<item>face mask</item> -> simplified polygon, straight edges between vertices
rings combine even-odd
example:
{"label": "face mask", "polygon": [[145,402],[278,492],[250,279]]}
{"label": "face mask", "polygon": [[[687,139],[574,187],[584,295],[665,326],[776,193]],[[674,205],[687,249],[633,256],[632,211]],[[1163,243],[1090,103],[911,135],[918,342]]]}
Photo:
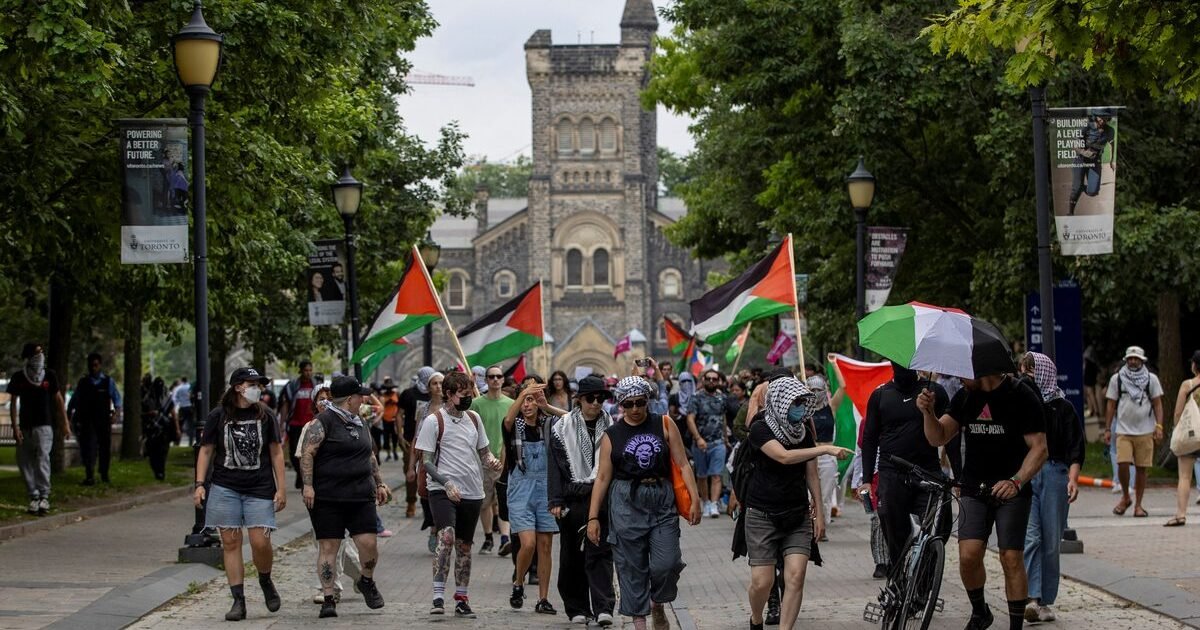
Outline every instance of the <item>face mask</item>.
{"label": "face mask", "polygon": [[803,422],[805,416],[806,408],[802,405],[793,405],[788,409],[787,419],[790,424],[797,424]]}
{"label": "face mask", "polygon": [[242,394],[245,399],[250,402],[258,402],[261,395],[261,389],[257,387],[252,386],[245,389]]}
{"label": "face mask", "polygon": [[472,395],[463,395],[455,406],[456,411],[465,411],[469,409],[472,403],[473,399]]}
{"label": "face mask", "polygon": [[900,391],[908,393],[914,391],[918,384],[919,378],[917,372],[893,363],[893,380]]}

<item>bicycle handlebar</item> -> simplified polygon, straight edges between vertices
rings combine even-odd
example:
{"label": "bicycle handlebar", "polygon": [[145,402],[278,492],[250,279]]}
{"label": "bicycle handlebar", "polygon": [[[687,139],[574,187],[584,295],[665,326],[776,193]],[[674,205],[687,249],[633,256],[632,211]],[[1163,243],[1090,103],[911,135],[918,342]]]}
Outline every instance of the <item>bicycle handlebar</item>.
{"label": "bicycle handlebar", "polygon": [[894,455],[887,455],[888,460],[894,465],[922,479],[946,488],[961,487],[958,482],[947,478],[943,475],[932,473],[904,459]]}

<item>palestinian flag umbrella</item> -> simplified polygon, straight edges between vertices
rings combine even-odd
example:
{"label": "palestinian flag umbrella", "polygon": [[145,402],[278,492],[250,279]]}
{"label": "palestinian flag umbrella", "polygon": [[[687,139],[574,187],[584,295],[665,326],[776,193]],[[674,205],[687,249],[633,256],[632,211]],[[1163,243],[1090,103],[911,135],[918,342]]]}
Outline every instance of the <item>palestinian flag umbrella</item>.
{"label": "palestinian flag umbrella", "polygon": [[972,379],[982,376],[1015,372],[1008,341],[996,326],[986,321],[972,317],[959,309],[941,307],[915,302],[909,304],[884,307],[864,317],[858,324],[860,345],[909,368]]}

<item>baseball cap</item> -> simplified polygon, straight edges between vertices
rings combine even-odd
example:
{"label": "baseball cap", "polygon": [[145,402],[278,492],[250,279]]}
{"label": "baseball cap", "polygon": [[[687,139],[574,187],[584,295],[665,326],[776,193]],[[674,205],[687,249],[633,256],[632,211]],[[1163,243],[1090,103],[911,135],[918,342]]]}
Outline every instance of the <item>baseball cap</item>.
{"label": "baseball cap", "polygon": [[331,396],[336,399],[343,398],[357,394],[366,396],[373,393],[370,389],[365,387],[355,378],[351,376],[340,376],[333,379],[330,389]]}
{"label": "baseball cap", "polygon": [[259,373],[254,367],[244,367],[234,370],[229,380],[229,385],[233,386],[246,381],[253,381],[263,385],[270,384],[270,379]]}

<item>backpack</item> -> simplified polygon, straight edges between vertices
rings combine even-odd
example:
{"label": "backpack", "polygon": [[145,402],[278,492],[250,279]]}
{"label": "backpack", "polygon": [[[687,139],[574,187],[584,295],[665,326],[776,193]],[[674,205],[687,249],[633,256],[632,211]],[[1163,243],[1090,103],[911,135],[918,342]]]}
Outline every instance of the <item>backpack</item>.
{"label": "backpack", "polygon": [[1173,430],[1170,442],[1170,447],[1175,456],[1187,456],[1196,454],[1200,449],[1200,402],[1194,394],[1200,389],[1200,385],[1196,385],[1189,392],[1181,415]]}
{"label": "backpack", "polygon": [[[416,465],[417,491],[418,496],[422,498],[428,498],[429,495],[427,477],[425,470],[422,456],[418,460]],[[436,444],[433,457],[435,465],[440,458],[440,448],[445,429],[445,420],[443,415],[444,409],[439,409],[435,415],[438,423],[438,431]],[[468,416],[471,418],[478,433],[484,432],[474,411],[467,411]]]}

